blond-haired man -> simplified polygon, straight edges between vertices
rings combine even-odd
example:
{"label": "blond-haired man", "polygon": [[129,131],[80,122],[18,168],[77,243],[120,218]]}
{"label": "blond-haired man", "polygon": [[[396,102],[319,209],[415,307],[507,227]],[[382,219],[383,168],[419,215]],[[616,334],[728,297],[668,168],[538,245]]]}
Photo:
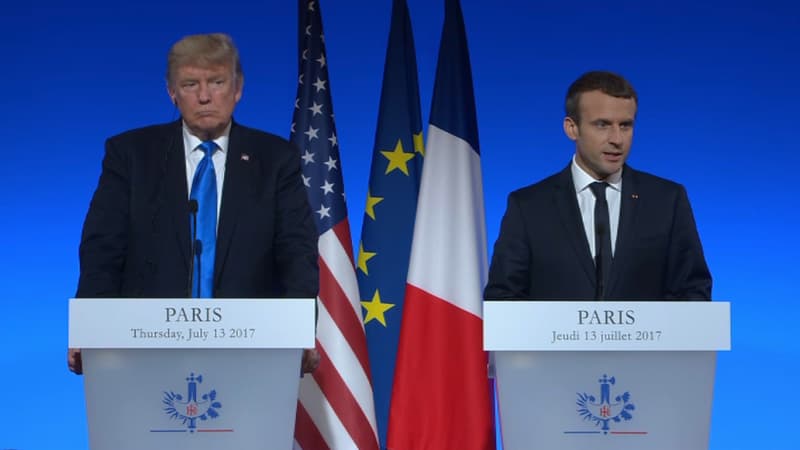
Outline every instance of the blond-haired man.
{"label": "blond-haired man", "polygon": [[[131,130],[108,139],[100,178],[85,220],[80,247],[80,276],[76,297],[209,297],[262,298],[279,297],[310,298],[318,294],[317,234],[302,181],[299,152],[289,142],[277,136],[240,125],[231,117],[243,91],[244,79],[238,52],[231,38],[223,33],[187,36],[173,45],[167,57],[167,93],[182,115],[178,121]],[[79,349],[69,349],[68,368],[77,373],[82,372]],[[304,354],[303,370],[310,371],[316,366],[319,357],[311,350]],[[197,223],[198,205],[210,215],[204,227]],[[210,230],[211,241],[201,241],[197,232]],[[206,191],[196,193],[201,184]]]}

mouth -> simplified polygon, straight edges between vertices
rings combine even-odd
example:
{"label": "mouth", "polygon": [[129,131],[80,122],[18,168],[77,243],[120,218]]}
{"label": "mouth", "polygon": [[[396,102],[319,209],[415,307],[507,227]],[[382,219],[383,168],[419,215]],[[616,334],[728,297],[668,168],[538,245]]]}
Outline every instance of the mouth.
{"label": "mouth", "polygon": [[622,159],[624,153],[620,152],[610,151],[605,151],[601,154],[603,154],[604,158],[608,160],[613,162],[617,162]]}

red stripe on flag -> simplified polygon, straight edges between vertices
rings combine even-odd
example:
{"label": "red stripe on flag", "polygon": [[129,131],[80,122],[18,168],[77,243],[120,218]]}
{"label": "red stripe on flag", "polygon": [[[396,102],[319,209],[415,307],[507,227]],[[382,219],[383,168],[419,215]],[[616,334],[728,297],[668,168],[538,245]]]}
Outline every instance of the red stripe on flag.
{"label": "red stripe on flag", "polygon": [[437,450],[441,449],[482,450],[494,448],[491,414],[491,405],[487,388],[487,360],[482,341],[482,319],[412,285],[407,285],[394,385],[391,402],[388,436],[388,449]]}
{"label": "red stripe on flag", "polygon": [[298,400],[297,407],[295,429],[295,438],[300,446],[304,450],[329,450],[329,448],[310,416],[302,404]]}
{"label": "red stripe on flag", "polygon": [[353,264],[354,258],[353,251],[351,243],[352,241],[350,229],[349,225],[349,221],[346,217],[345,219],[341,221],[332,228],[339,241],[344,244],[342,245],[349,257],[353,270],[356,270]]}
{"label": "red stripe on flag", "polygon": [[320,354],[320,365],[313,373],[314,378],[341,422],[355,443],[358,449],[373,449],[378,448],[377,438],[373,432],[370,422],[352,394],[347,384],[333,365],[323,347],[319,346],[317,348]]}
{"label": "red stripe on flag", "polygon": [[371,384],[371,379],[365,335],[360,317],[354,314],[348,298],[337,280],[332,273],[322,255],[319,260],[320,289],[319,298],[331,316],[335,324],[346,340],[359,361],[363,370]]}

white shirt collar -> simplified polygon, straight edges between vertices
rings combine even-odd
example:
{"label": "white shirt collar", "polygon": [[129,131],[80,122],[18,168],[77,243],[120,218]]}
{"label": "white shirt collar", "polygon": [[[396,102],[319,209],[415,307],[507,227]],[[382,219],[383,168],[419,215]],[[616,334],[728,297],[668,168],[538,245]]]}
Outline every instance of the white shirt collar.
{"label": "white shirt collar", "polygon": [[[186,143],[185,153],[187,157],[192,151],[199,150],[198,146],[204,141],[192,134],[184,122],[183,121],[182,131],[183,133],[184,143]],[[219,151],[227,153],[232,120],[227,126],[221,136],[213,140],[217,144]]]}
{"label": "white shirt collar", "polygon": [[[596,180],[585,171],[577,164],[575,155],[573,155],[571,167],[571,172],[576,192],[576,194],[589,187],[589,185],[600,180]],[[620,170],[610,175],[606,180],[602,180],[609,184],[611,188],[621,192],[622,174],[622,167]]]}

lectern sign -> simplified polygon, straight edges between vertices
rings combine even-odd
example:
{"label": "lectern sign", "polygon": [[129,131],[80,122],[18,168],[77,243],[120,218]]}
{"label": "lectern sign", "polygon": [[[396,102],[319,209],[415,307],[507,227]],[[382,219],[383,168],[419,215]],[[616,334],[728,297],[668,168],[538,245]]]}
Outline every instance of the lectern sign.
{"label": "lectern sign", "polygon": [[594,424],[598,429],[597,431],[571,430],[566,430],[564,434],[589,434],[594,433],[601,434],[624,434],[628,435],[635,434],[647,434],[643,431],[631,431],[619,432],[613,431],[613,425],[633,420],[636,408],[630,392],[615,389],[616,377],[604,374],[598,381],[600,385],[599,396],[593,393],[581,392],[577,393],[577,414],[587,421]]}
{"label": "lectern sign", "polygon": [[[198,387],[203,381],[203,375],[190,373],[186,380],[186,386],[185,395],[174,391],[165,391],[162,400],[164,413],[171,418],[181,423],[183,429],[150,430],[153,432],[167,432],[186,431],[190,433],[198,432],[233,432],[232,429],[209,428],[207,422],[211,422],[219,416],[222,404],[217,397],[217,391],[213,389],[205,391],[198,392]],[[197,427],[200,422],[200,428]]]}
{"label": "lectern sign", "polygon": [[714,375],[716,368],[716,351],[730,349],[730,304],[725,302],[676,301],[602,302],[538,301],[488,301],[484,303],[484,348],[493,352],[504,446],[508,450],[550,449],[561,450],[708,450]]}
{"label": "lectern sign", "polygon": [[489,301],[484,303],[485,348],[493,350],[562,351],[568,350],[605,351],[701,350],[711,348],[730,349],[729,315],[729,304],[718,302],[553,302],[545,301],[525,302]]}
{"label": "lectern sign", "polygon": [[190,449],[195,450],[245,449],[254,450],[286,449],[292,446],[303,349],[315,346],[315,298],[296,299],[70,299],[69,347],[81,349],[90,450]]}
{"label": "lectern sign", "polygon": [[[314,345],[314,323],[308,323],[308,329],[296,330],[291,327],[294,317],[314,317],[314,302],[292,299],[277,299],[259,303],[248,299],[194,300],[178,299],[81,299],[70,304],[70,321],[73,325],[70,335],[70,347],[88,348],[281,348],[281,341],[288,343],[299,334],[306,336],[308,349]],[[276,315],[274,311],[277,306],[281,306],[281,315]]]}

